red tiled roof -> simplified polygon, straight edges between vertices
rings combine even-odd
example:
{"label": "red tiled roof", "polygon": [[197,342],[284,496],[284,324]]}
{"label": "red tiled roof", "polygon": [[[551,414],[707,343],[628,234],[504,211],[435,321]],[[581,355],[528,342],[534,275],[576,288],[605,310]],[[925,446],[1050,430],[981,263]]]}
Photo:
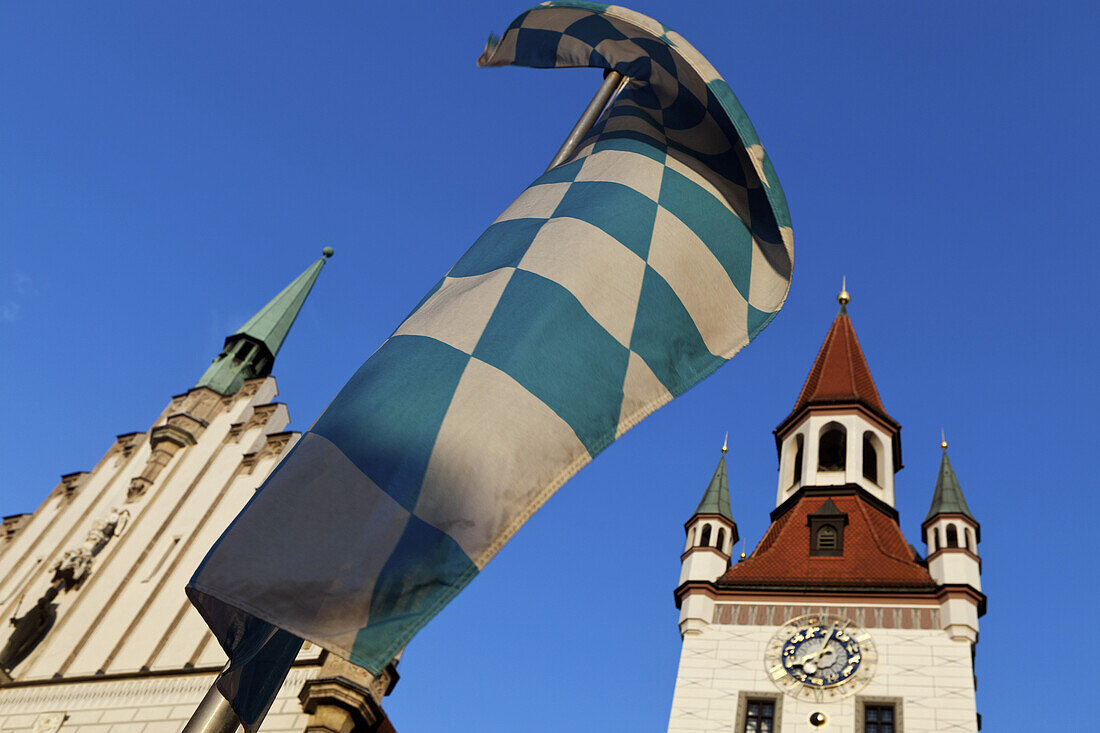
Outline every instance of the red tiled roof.
{"label": "red tiled roof", "polygon": [[[931,588],[935,585],[927,570],[914,561],[913,553],[896,522],[871,505],[869,501],[858,493],[831,497],[805,496],[775,521],[750,557],[732,566],[717,582],[719,587],[750,586],[786,587],[887,588]],[[810,530],[807,516],[819,509],[829,498],[849,519],[844,531],[843,555],[839,557],[810,557]]]}
{"label": "red tiled roof", "polygon": [[817,404],[861,403],[893,425],[897,423],[888,415],[883,406],[846,309],[842,307],[831,326],[792,412],[785,422],[807,406]]}

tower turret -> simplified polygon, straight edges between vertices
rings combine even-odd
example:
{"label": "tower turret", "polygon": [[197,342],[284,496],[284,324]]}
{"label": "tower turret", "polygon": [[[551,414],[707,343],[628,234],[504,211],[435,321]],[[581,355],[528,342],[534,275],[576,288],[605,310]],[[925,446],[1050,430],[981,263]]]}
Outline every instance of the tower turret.
{"label": "tower turret", "polygon": [[985,598],[981,591],[981,562],[977,549],[980,538],[980,525],[971,513],[947,453],[947,441],[941,440],[943,452],[930,508],[922,527],[927,552],[929,572],[936,583],[947,588],[948,596],[944,606],[944,625],[951,637],[976,642],[978,631],[978,618],[984,614]]}
{"label": "tower turret", "polygon": [[233,334],[226,338],[223,349],[197,383],[195,387],[207,387],[222,395],[235,394],[247,379],[269,376],[274,359],[312,288],[325,262],[334,253],[331,247],[325,247],[322,256],[308,268]]}
{"label": "tower turret", "polygon": [[[716,528],[737,532],[728,505],[728,481],[723,457],[695,514],[686,524],[687,540],[676,597],[682,646],[668,732],[687,733],[698,730],[787,731],[816,729],[844,731],[955,730],[976,733],[980,728],[973,675],[978,624],[986,602],[979,585],[978,528],[945,452],[931,508],[923,527],[931,547],[927,563],[905,537],[894,501],[894,474],[901,466],[898,425],[885,410],[846,311],[851,298],[845,288],[838,298],[840,307],[792,411],[774,432],[781,461],[777,504],[755,549],[731,563]],[[715,579],[716,568],[728,568]]]}
{"label": "tower turret", "polygon": [[[680,588],[690,582],[712,583],[728,569],[732,549],[739,538],[736,523],[732,515],[725,455],[728,449],[728,442],[724,441],[719,462],[698,506],[691,518],[684,524],[687,538],[684,552],[681,556]],[[681,634],[692,633],[697,624],[704,623],[709,619],[710,601],[698,594],[689,594],[681,606]]]}
{"label": "tower turret", "polygon": [[828,332],[792,412],[775,430],[780,467],[776,506],[780,506],[803,487],[857,486],[889,506],[894,507],[894,474],[901,468],[900,425],[885,411],[847,312],[850,296],[845,288],[838,297],[840,308]]}

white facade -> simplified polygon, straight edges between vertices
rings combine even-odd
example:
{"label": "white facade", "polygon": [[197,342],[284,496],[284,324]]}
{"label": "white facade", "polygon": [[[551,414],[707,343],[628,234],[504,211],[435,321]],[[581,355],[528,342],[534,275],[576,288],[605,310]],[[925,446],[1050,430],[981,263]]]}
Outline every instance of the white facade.
{"label": "white facade", "polygon": [[[827,720],[822,731],[857,731],[857,704],[893,702],[900,713],[896,730],[917,733],[937,731],[977,731],[976,714],[970,643],[952,640],[943,629],[899,628],[877,628],[864,623],[863,628],[870,634],[878,654],[875,673],[867,685],[851,696],[830,702],[807,701],[783,694],[773,683],[764,662],[766,648],[781,621],[801,614],[806,609],[823,610],[837,606],[797,607],[774,603],[755,603],[758,617],[770,621],[762,624],[710,623],[699,633],[684,637],[672,708],[669,733],[695,733],[699,731],[740,731],[746,700],[775,700],[777,712],[777,733],[802,733],[816,729],[809,724],[811,713],[822,712]],[[878,606],[887,612],[909,608],[911,618],[919,606]],[[716,605],[716,616],[722,617],[723,604]]]}
{"label": "white facade", "polygon": [[[290,419],[285,405],[276,402],[276,380],[267,377],[248,380],[236,394],[225,397],[204,386],[173,398],[148,431],[120,436],[91,471],[66,476],[34,513],[5,523],[18,528],[0,540],[0,619],[21,617],[52,592],[56,618],[34,650],[11,669],[11,680],[0,679],[0,731],[87,733],[176,733],[192,714],[227,658],[183,593],[185,585],[208,550],[300,435],[284,431]],[[261,731],[304,731],[311,718],[297,699],[306,682],[332,667],[320,648],[305,643]],[[356,681],[379,699],[388,680],[373,680],[364,672]],[[0,625],[0,647],[7,642],[15,626]],[[355,677],[355,671],[341,670],[343,677]]]}

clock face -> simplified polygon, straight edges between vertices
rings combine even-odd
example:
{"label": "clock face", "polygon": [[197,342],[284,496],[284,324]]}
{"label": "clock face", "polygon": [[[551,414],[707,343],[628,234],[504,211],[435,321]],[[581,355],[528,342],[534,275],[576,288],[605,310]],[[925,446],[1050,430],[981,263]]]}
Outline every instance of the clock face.
{"label": "clock face", "polygon": [[843,618],[820,614],[810,614],[790,620],[779,629],[768,644],[765,656],[765,666],[770,677],[779,688],[791,696],[823,702],[844,697],[855,692],[870,681],[877,656],[869,634]]}

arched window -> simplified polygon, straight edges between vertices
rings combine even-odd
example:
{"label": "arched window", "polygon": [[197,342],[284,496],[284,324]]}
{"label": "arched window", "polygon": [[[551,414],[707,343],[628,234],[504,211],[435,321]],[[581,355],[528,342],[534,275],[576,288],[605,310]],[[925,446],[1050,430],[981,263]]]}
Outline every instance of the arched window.
{"label": "arched window", "polygon": [[688,536],[688,540],[687,547],[689,548],[694,545],[695,535],[696,530],[693,526],[689,531]]}
{"label": "arched window", "polygon": [[838,542],[838,537],[836,529],[831,525],[823,525],[818,529],[816,541],[817,549],[822,550],[836,550]]}
{"label": "arched window", "polygon": [[834,422],[824,426],[819,442],[818,459],[818,469],[826,471],[841,471],[845,469],[846,463],[846,433],[844,427]]}
{"label": "arched window", "polygon": [[940,539],[940,534],[938,528],[933,528],[932,532],[933,538],[933,551],[937,551],[941,548]]}
{"label": "arched window", "polygon": [[954,524],[948,524],[946,530],[946,544],[948,548],[958,548],[958,541],[957,530]]}
{"label": "arched window", "polygon": [[794,458],[792,484],[796,484],[802,482],[803,470],[804,442],[804,436],[800,434],[796,436],[796,446]]}
{"label": "arched window", "polygon": [[972,538],[972,534],[970,529],[966,528],[964,531],[965,549],[972,551],[976,551],[976,549],[973,545]]}
{"label": "arched window", "polygon": [[701,535],[700,542],[700,546],[708,547],[710,543],[711,533],[711,524],[706,524],[703,528]]}
{"label": "arched window", "polygon": [[724,548],[725,536],[724,529],[719,528],[717,535],[715,546],[720,551],[724,552]]}
{"label": "arched window", "polygon": [[878,474],[878,454],[872,432],[864,432],[862,444],[862,469],[863,477],[875,483],[879,483]]}

